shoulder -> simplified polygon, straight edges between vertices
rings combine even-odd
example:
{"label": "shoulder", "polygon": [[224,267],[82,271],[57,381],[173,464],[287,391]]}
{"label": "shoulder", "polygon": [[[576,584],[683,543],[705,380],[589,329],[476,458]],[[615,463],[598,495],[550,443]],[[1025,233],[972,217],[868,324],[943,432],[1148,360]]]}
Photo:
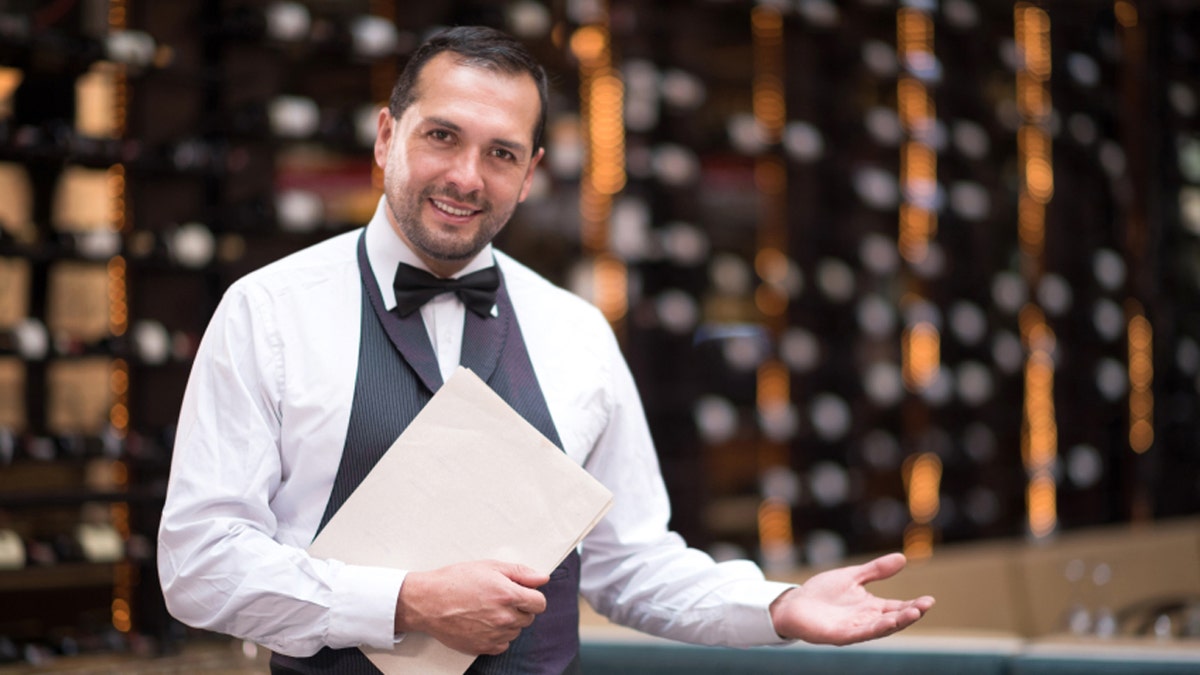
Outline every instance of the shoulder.
{"label": "shoulder", "polygon": [[604,388],[610,384],[613,369],[623,358],[618,342],[610,324],[598,308],[586,300],[556,285],[498,250],[495,255],[503,273],[523,337],[540,378],[552,379],[561,375],[569,375],[575,386],[592,385]]}
{"label": "shoulder", "polygon": [[323,287],[341,291],[341,283],[350,271],[357,269],[356,254],[357,241],[362,230],[359,228],[330,238],[290,254],[249,273],[232,284],[226,295],[238,295],[264,300],[268,298],[280,299],[320,292]]}
{"label": "shoulder", "polygon": [[528,267],[503,252],[495,250],[496,260],[504,275],[505,284],[513,301],[516,312],[524,323],[527,318],[534,321],[552,320],[555,324],[583,323],[585,327],[608,326],[607,322],[597,307],[575,294],[556,285]]}

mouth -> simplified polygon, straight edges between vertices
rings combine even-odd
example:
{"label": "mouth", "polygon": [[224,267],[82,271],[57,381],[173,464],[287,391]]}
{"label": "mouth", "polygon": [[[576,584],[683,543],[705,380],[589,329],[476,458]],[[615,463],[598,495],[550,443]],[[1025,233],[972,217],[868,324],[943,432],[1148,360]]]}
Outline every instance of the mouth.
{"label": "mouth", "polygon": [[457,218],[466,218],[474,215],[480,212],[480,210],[455,206],[453,204],[440,200],[431,198],[430,202],[436,210],[445,215]]}

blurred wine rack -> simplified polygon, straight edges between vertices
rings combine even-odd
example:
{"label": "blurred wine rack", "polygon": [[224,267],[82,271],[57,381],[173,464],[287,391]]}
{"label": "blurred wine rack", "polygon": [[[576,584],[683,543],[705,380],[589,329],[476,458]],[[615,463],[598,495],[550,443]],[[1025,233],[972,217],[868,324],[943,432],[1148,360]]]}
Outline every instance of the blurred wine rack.
{"label": "blurred wine rack", "polygon": [[[0,0],[0,664],[86,651],[162,651],[189,634],[165,615],[152,554],[176,417],[194,351],[224,288],[250,270],[369,218],[381,183],[371,158],[375,116],[408,52],[438,25],[483,24],[506,28],[524,39],[551,74],[546,157],[500,246],[548,277],[606,306],[639,386],[672,500],[674,528],[717,557],[750,556],[777,570],[905,546],[928,553],[943,543],[995,537],[1047,537],[1062,529],[1200,513],[1200,282],[1200,12],[1189,2],[943,2],[482,0],[408,4],[390,0]],[[1054,337],[1051,398],[1057,447],[1036,466],[1053,491],[1028,491],[1032,464],[1022,461],[1031,317]],[[1030,162],[1044,162],[1054,179],[1038,214],[1021,208],[1018,186],[1030,184]],[[589,149],[610,159],[603,209],[595,210]],[[914,207],[930,218],[922,257],[907,249]],[[1035,274],[1021,248],[1032,222],[1043,239]],[[1036,120],[1020,102],[1041,94],[1052,107]],[[930,368],[920,385],[910,379],[916,355]],[[909,342],[914,326],[924,330],[924,353]],[[1030,72],[1041,88],[1017,91]],[[1023,133],[1044,142],[1032,153]]]}
{"label": "blurred wine rack", "polygon": [[1048,539],[1067,529],[1185,515],[1200,509],[1196,453],[1200,358],[1196,325],[1200,83],[1192,69],[1200,52],[1193,3],[1107,2],[778,2],[686,3],[612,2],[609,22],[624,84],[626,186],[615,198],[609,230],[631,288],[624,343],[642,394],[672,497],[674,525],[716,556],[754,556],[771,568],[834,565],[849,555],[901,548],[919,558],[948,543],[998,537]]}
{"label": "blurred wine rack", "polygon": [[370,218],[376,200],[371,157],[376,104],[386,99],[399,60],[416,39],[396,26],[393,3],[69,1],[0,3],[0,608],[0,662],[41,662],[56,655],[89,652],[170,650],[186,632],[164,612],[153,559],[158,516],[165,490],[174,425],[193,354],[222,290],[247,271]]}

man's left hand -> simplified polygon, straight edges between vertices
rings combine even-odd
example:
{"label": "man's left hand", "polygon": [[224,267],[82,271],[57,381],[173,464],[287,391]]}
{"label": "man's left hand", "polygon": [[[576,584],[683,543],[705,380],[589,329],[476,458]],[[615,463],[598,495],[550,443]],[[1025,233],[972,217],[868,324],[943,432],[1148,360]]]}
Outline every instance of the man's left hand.
{"label": "man's left hand", "polygon": [[865,589],[865,584],[893,576],[905,567],[906,559],[901,553],[893,553],[860,565],[840,568],[817,574],[801,586],[784,592],[770,606],[771,617],[777,633],[782,637],[818,644],[844,645],[886,636],[903,629],[919,620],[935,603],[931,595],[905,601],[879,598]]}

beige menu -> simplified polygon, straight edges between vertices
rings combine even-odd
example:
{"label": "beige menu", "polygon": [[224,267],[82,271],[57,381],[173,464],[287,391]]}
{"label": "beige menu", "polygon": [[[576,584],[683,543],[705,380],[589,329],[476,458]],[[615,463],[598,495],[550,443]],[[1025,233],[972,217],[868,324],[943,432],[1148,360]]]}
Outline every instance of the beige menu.
{"label": "beige menu", "polygon": [[[469,560],[492,559],[523,564],[548,575],[601,519],[612,505],[611,493],[519,415],[471,371],[460,367],[424,408],[325,527],[308,550],[313,556],[356,564],[422,571]],[[426,634],[407,634],[393,651],[363,649],[370,660],[386,674],[461,675],[476,657],[448,648]]]}

